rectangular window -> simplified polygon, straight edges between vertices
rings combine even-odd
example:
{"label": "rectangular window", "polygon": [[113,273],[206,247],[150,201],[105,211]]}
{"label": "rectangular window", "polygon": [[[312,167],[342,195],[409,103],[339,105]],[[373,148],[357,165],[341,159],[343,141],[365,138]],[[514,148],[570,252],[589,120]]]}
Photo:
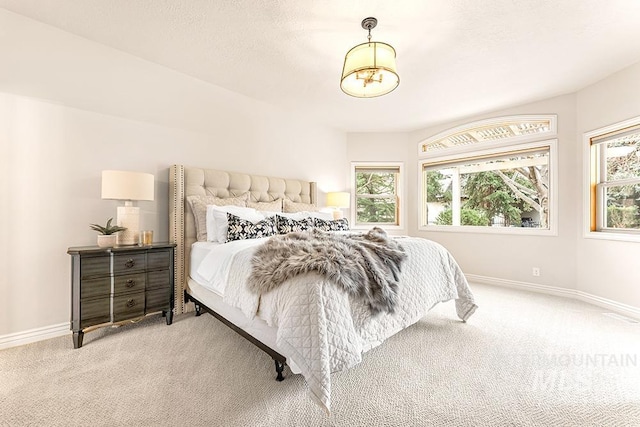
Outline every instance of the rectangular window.
{"label": "rectangular window", "polygon": [[590,180],[591,184],[591,231],[609,232],[618,233],[640,234],[640,125],[636,125],[589,137],[591,164]]}
{"label": "rectangular window", "polygon": [[352,174],[354,183],[355,195],[354,226],[370,226],[374,225],[400,227],[400,209],[401,165],[396,163],[374,164],[359,164],[353,164]]}
{"label": "rectangular window", "polygon": [[483,228],[491,231],[523,229],[530,230],[551,230],[553,220],[551,214],[551,195],[553,171],[551,160],[555,140],[482,152],[472,152],[462,156],[449,157],[443,160],[432,159],[421,162],[422,182],[422,229],[445,229],[449,227],[464,227],[470,230]]}

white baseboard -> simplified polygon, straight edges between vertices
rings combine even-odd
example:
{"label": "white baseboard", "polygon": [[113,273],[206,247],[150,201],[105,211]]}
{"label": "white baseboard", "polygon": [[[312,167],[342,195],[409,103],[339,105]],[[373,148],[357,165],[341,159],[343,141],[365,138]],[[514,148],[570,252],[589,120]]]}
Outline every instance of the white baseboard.
{"label": "white baseboard", "polygon": [[48,339],[70,334],[70,326],[69,322],[48,326],[0,336],[0,350]]}
{"label": "white baseboard", "polygon": [[503,279],[472,274],[464,274],[469,282],[506,287],[559,296],[577,299],[636,319],[640,319],[640,308],[632,306],[577,290],[564,288]]}
{"label": "white baseboard", "polygon": [[[477,275],[473,274],[464,274],[469,282],[512,288],[576,299],[593,304],[611,311],[625,315],[636,319],[640,319],[640,308],[628,305],[573,289],[550,286]],[[69,322],[43,327],[21,332],[0,336],[0,350],[30,343],[66,335],[70,333]]]}

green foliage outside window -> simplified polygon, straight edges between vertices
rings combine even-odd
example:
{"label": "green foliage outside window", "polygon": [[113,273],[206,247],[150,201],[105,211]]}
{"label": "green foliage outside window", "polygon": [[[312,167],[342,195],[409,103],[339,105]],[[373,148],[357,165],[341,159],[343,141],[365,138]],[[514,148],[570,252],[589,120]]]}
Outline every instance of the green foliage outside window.
{"label": "green foliage outside window", "polygon": [[447,181],[447,177],[437,170],[427,172],[427,202],[435,202],[446,203],[451,202],[451,188],[448,184],[445,189],[445,184]]}
{"label": "green foliage outside window", "polygon": [[[472,209],[466,208],[461,208],[461,225],[472,226],[490,226],[490,220],[484,212]],[[452,225],[452,211],[450,208],[443,211],[437,216],[436,221],[436,225]]]}
{"label": "green foliage outside window", "polygon": [[[536,159],[548,157],[547,153],[524,156],[511,156],[496,160],[462,165],[461,170],[480,169],[477,171],[459,174],[460,195],[460,225],[486,226],[497,225],[511,227],[531,226],[531,221],[525,213],[536,210],[540,219],[535,227],[547,228],[548,164],[526,166],[526,162]],[[452,172],[456,167],[449,168],[445,165],[442,170],[425,170],[426,199],[428,203],[440,203],[446,208],[435,219],[436,225],[452,225]],[[522,161],[523,166],[510,169],[500,169],[500,161],[515,163]],[[494,169],[481,171],[483,167],[494,167]],[[492,223],[499,220],[498,224]]]}
{"label": "green foliage outside window", "polygon": [[356,171],[356,223],[363,223],[397,224],[397,200],[396,196],[397,180],[397,173],[390,171],[373,172],[369,171],[365,172],[360,172]]}
{"label": "green foliage outside window", "polygon": [[[611,228],[628,229],[640,229],[640,184],[622,184],[608,187],[605,194],[607,210],[606,226]],[[606,169],[607,181],[612,182],[640,178],[640,133],[611,141],[606,146]]]}
{"label": "green foliage outside window", "polygon": [[489,218],[498,216],[504,218],[505,222],[505,226],[515,225],[520,226],[521,221],[520,216],[522,210],[517,206],[520,204],[517,198],[510,189],[505,182],[497,173],[491,171],[465,175],[461,177],[464,190],[467,196],[467,200],[463,207],[470,209],[474,209],[479,211]]}
{"label": "green foliage outside window", "polygon": [[628,206],[624,207],[618,206],[607,206],[607,227],[614,228],[623,228],[632,229],[640,227],[640,224],[638,210],[638,206]]}

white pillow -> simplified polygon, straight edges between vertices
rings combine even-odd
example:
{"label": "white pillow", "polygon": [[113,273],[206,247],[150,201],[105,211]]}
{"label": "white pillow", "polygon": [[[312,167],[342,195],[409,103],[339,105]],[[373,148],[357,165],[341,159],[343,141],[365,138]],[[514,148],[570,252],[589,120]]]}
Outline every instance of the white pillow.
{"label": "white pillow", "polygon": [[264,216],[253,208],[240,207],[236,206],[223,206],[207,205],[206,223],[207,231],[207,237],[208,241],[223,243],[227,242],[228,223],[226,214],[230,213],[248,221],[255,222],[263,220]]}
{"label": "white pillow", "polygon": [[268,217],[277,215],[298,221],[310,216],[310,212],[303,212],[289,213],[270,211],[257,211],[260,213],[266,218]]}
{"label": "white pillow", "polygon": [[308,215],[306,216],[311,216],[311,217],[325,220],[330,221],[334,219],[333,214],[332,212],[313,211],[315,212],[303,212]]}
{"label": "white pillow", "polygon": [[304,211],[292,213],[281,212],[263,211],[257,211],[260,213],[266,218],[272,216],[277,215],[298,221],[308,217],[316,218],[325,220],[330,221],[334,219],[332,212],[314,211]]}

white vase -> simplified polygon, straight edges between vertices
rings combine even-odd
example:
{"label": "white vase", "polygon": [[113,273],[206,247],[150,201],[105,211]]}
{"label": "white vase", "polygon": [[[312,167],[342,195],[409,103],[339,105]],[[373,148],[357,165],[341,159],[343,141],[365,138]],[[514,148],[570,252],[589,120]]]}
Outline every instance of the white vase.
{"label": "white vase", "polygon": [[97,245],[100,247],[112,247],[116,245],[117,240],[117,236],[116,234],[113,234],[109,235],[98,235],[97,240]]}

